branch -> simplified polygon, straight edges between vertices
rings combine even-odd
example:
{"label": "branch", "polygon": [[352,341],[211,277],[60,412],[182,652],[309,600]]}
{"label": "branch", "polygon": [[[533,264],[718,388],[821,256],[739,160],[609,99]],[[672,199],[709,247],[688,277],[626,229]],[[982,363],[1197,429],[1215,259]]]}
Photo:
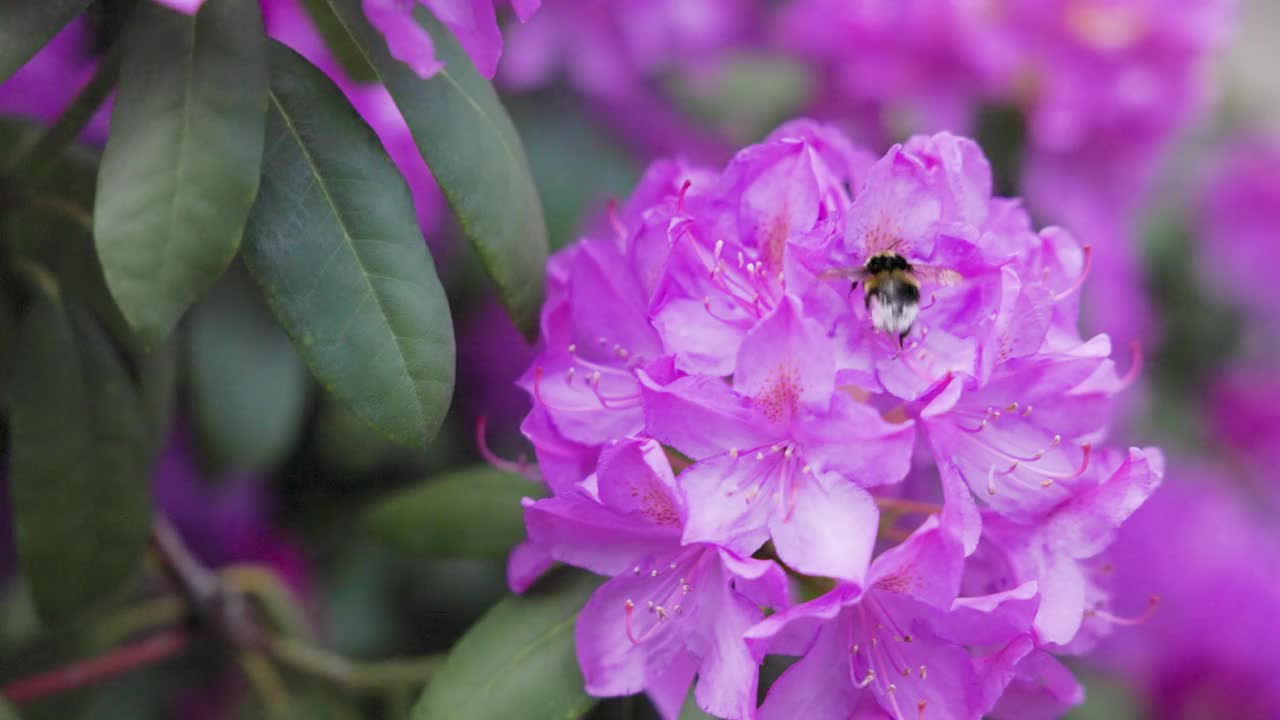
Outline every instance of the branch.
{"label": "branch", "polygon": [[354,661],[329,651],[286,637],[275,637],[269,643],[269,651],[279,662],[306,673],[323,678],[339,686],[350,690],[363,691],[381,690],[394,687],[422,685],[430,679],[443,663],[443,658],[438,656],[370,661]]}
{"label": "branch", "polygon": [[0,693],[16,704],[25,704],[45,697],[70,691],[121,675],[135,669],[166,660],[182,653],[191,644],[191,636],[186,630],[167,630],[123,646],[99,656],[19,679],[0,687]]}

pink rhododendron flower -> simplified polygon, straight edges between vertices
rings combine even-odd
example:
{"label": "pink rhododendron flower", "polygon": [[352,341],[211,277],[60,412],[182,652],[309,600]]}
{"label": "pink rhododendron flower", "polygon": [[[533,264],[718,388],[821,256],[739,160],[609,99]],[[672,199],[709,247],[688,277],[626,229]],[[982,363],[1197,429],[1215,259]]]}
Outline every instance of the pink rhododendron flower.
{"label": "pink rhododendron flower", "polygon": [[[1088,273],[1090,253],[1061,228],[1036,231],[1017,200],[993,197],[990,165],[975,143],[948,133],[914,137],[877,158],[831,127],[804,120],[788,123],[717,170],[661,160],[652,166],[629,201],[611,214],[611,231],[585,238],[550,259],[539,354],[521,381],[535,404],[523,426],[553,496],[525,505],[529,539],[512,555],[508,577],[521,590],[556,560],[612,577],[585,608],[578,625],[579,655],[590,691],[601,696],[648,691],[665,717],[673,717],[691,675],[699,675],[698,704],[719,717],[754,718],[756,667],[766,652],[803,656],[770,693],[759,713],[765,717],[848,717],[853,711],[928,718],[975,718],[998,707],[1007,688],[1017,705],[1044,714],[1079,701],[1081,690],[1053,654],[1086,651],[1110,629],[1103,619],[1109,591],[1101,560],[1119,525],[1143,503],[1164,474],[1160,451],[1104,447],[1114,398],[1133,379],[1117,372],[1106,335],[1086,339],[1078,332],[1079,290]],[[785,608],[781,580],[768,599],[754,594],[758,579],[786,573],[831,592],[755,624],[762,607]]]}
{"label": "pink rhododendron flower", "polygon": [[1092,324],[1126,341],[1145,337],[1150,319],[1137,254],[1137,213],[1147,200],[1152,177],[1168,146],[1204,105],[1206,60],[1226,39],[1234,7],[1233,0],[1198,0],[1170,5],[1152,0],[1019,0],[997,3],[973,3],[950,0],[839,2],[835,0],[801,0],[786,5],[779,25],[779,43],[811,63],[824,88],[814,112],[851,124],[867,142],[883,143],[904,133],[943,129],[972,131],[982,107],[994,104],[1016,107],[1026,121],[1026,144],[1022,167],[1023,193],[1038,214],[1089,236],[1098,249],[1097,306],[1091,314]]}
{"label": "pink rhododendron flower", "polygon": [[[799,717],[838,720],[851,716],[861,702],[896,717],[977,718],[992,706],[1008,680],[1008,670],[1032,648],[1025,630],[1039,603],[1034,581],[1008,592],[985,596],[956,598],[964,557],[958,540],[931,518],[905,541],[876,558],[864,587],[845,584],[810,602],[772,616],[747,632],[746,642],[758,659],[767,652],[804,655],[772,687],[758,715],[763,720]],[[996,648],[991,658],[970,653],[967,646]]]}
{"label": "pink rhododendron flower", "polygon": [[544,548],[552,558],[613,577],[592,595],[577,623],[577,646],[589,693],[600,695],[627,695],[646,689],[668,714],[677,713],[696,671],[698,703],[716,715],[736,717],[751,715],[756,703],[756,664],[738,638],[763,617],[760,606],[784,607],[787,603],[786,579],[774,563],[742,557],[714,544],[682,543],[682,525],[688,520],[667,457],[656,440],[630,440],[610,446],[601,455],[596,473],[573,493],[525,504],[531,542]]}

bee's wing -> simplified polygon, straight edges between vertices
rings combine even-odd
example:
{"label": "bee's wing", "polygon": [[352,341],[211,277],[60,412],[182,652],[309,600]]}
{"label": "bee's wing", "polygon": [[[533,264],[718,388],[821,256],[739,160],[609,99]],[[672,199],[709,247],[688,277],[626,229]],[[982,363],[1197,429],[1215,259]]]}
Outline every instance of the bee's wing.
{"label": "bee's wing", "polygon": [[863,267],[850,266],[846,267],[831,268],[820,273],[818,277],[821,279],[845,279],[859,281],[865,278],[868,274]]}
{"label": "bee's wing", "polygon": [[924,265],[912,265],[912,272],[920,280],[927,283],[944,287],[948,287],[957,284],[963,280],[963,276],[956,271],[941,267]]}

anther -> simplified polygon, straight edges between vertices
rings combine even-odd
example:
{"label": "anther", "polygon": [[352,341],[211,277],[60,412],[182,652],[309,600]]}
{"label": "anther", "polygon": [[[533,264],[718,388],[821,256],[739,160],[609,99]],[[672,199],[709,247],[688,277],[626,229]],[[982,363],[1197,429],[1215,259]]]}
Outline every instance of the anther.
{"label": "anther", "polygon": [[890,682],[887,688],[887,692],[892,693],[896,692],[896,685]]}
{"label": "anther", "polygon": [[736,460],[739,456],[739,450],[736,448],[731,448],[729,452],[730,458]]}
{"label": "anther", "polygon": [[1059,293],[1052,298],[1055,303],[1060,301],[1068,297],[1082,287],[1085,280],[1090,273],[1092,262],[1092,248],[1089,244],[1082,247],[1084,258],[1084,265],[1080,274],[1076,280],[1070,286]]}
{"label": "anther", "polygon": [[875,679],[875,675],[874,671],[869,669],[866,676],[862,681],[855,683],[855,687],[859,689],[867,688]]}
{"label": "anther", "polygon": [[758,451],[755,456],[755,457],[757,461],[761,461],[764,459],[764,455],[762,451]]}
{"label": "anther", "polygon": [[921,679],[927,679],[927,669],[925,665],[921,665],[919,671]]}
{"label": "anther", "polygon": [[1096,617],[1113,624],[1127,626],[1132,626],[1144,623],[1152,617],[1160,601],[1160,596],[1154,594],[1150,596],[1148,604],[1145,610],[1137,616],[1130,618],[1119,617],[1109,612],[1096,607],[1086,612],[1087,615]]}

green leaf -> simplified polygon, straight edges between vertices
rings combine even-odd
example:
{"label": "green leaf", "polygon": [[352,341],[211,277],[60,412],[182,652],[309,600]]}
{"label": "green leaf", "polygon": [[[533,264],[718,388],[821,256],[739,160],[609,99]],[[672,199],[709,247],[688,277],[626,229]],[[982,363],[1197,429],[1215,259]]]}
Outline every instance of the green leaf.
{"label": "green leaf", "polygon": [[58,33],[65,26],[89,6],[89,0],[6,0],[0,3],[0,84],[15,73]]}
{"label": "green leaf", "polygon": [[[35,261],[55,274],[65,295],[89,309],[109,330],[112,336],[128,347],[135,345],[137,341],[107,288],[93,242],[91,210],[94,203],[98,154],[81,147],[71,147],[59,156],[35,182],[22,184],[20,204],[0,216],[0,231],[18,255]],[[37,125],[0,118],[0,158],[9,157],[41,132]]]}
{"label": "green leaf", "polygon": [[69,618],[121,586],[140,561],[151,522],[148,496],[149,440],[141,403],[122,363],[100,328],[86,312],[55,297],[40,297],[29,310],[20,330],[20,352],[15,360],[11,393],[12,500],[19,551],[36,607],[44,620],[54,622]]}
{"label": "green leaf", "polygon": [[146,343],[154,344],[165,337],[182,314],[214,281],[235,256],[260,177],[267,75],[265,43],[257,0],[222,0],[207,3],[194,18],[145,1],[129,26],[110,135],[101,161],[94,215],[95,238],[109,288],[128,321]]}
{"label": "green leaf", "polygon": [[403,113],[412,135],[466,235],[475,248],[509,313],[529,338],[536,338],[548,245],[543,212],[520,138],[491,84],[475,68],[455,37],[425,11],[415,15],[431,36],[444,68],[425,81],[387,51],[386,41],[366,22],[359,2],[352,0],[327,0]]}
{"label": "green leaf", "polygon": [[504,557],[525,537],[521,498],[545,496],[545,490],[541,486],[517,475],[482,466],[478,466],[435,478],[379,502],[367,512],[365,520],[372,535],[403,552],[426,557]]}
{"label": "green leaf", "polygon": [[0,695],[0,720],[19,720],[19,717],[15,708]]}
{"label": "green leaf", "polygon": [[579,611],[601,580],[577,574],[571,578],[557,577],[554,587],[541,587],[523,597],[510,597],[498,603],[458,641],[438,674],[432,679],[414,709],[413,720],[569,720],[580,717],[597,702],[586,694],[575,651],[574,626]]}
{"label": "green leaf", "polygon": [[371,129],[358,118],[337,87],[318,70],[285,46],[273,45],[266,153],[261,191],[249,219],[243,254],[249,268],[265,290],[270,305],[317,378],[349,408],[391,438],[407,445],[424,446],[438,429],[448,407],[454,380],[454,340],[448,304],[418,226],[409,190]]}
{"label": "green leaf", "polygon": [[259,291],[239,266],[233,266],[203,301],[192,309],[189,325],[189,386],[198,429],[204,445],[223,466],[271,471],[288,455],[299,437],[306,410],[308,374],[285,333],[277,325]]}

